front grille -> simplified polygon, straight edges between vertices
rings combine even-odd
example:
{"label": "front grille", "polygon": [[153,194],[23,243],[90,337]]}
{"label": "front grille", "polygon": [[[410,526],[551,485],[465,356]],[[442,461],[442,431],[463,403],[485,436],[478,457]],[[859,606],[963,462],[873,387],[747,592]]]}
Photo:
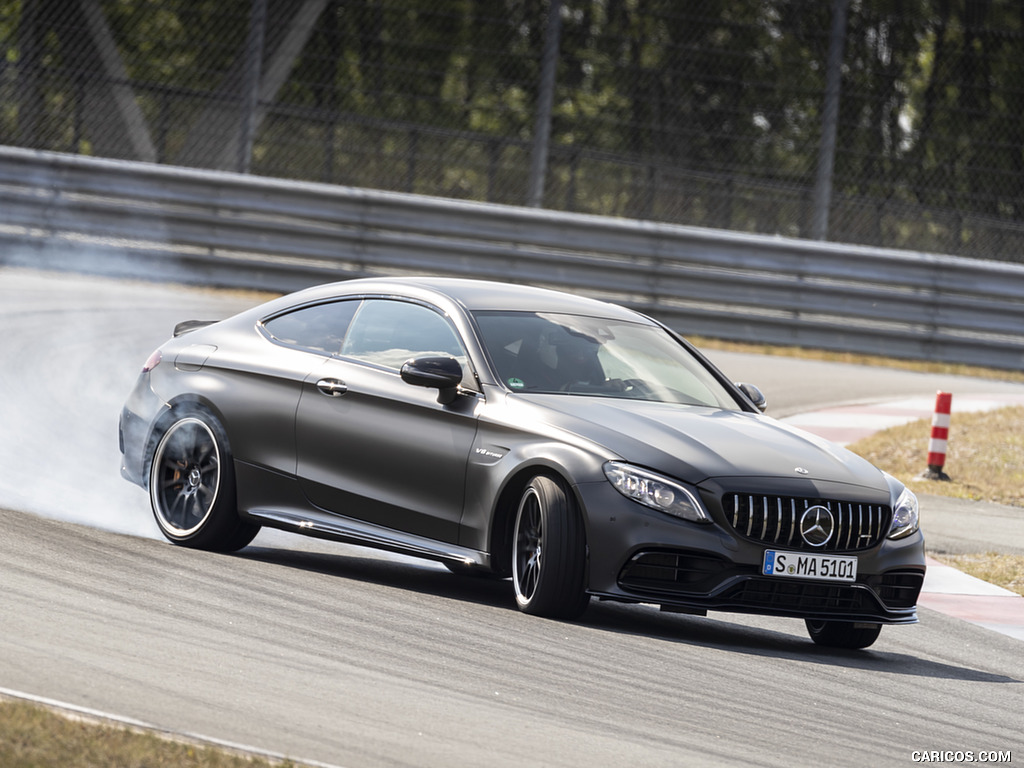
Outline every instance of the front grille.
{"label": "front grille", "polygon": [[[769,545],[819,552],[855,551],[873,548],[882,540],[890,525],[892,512],[888,506],[819,499],[809,499],[781,496],[729,493],[723,497],[723,510],[733,529],[744,538]],[[821,545],[813,546],[805,541],[800,532],[801,521],[806,511],[817,506],[823,507],[831,513],[833,528],[827,540]]]}

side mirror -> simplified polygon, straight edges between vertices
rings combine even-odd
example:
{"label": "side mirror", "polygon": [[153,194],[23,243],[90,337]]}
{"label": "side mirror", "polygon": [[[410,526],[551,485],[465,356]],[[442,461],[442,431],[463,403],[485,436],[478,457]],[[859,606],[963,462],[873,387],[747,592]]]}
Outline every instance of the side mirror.
{"label": "side mirror", "polygon": [[767,407],[767,401],[764,395],[758,387],[748,383],[737,382],[736,385],[740,390],[760,412],[765,412]]}
{"label": "side mirror", "polygon": [[411,385],[439,389],[438,402],[446,405],[454,401],[457,395],[458,388],[463,378],[462,366],[455,358],[448,356],[428,356],[408,360],[402,367],[400,373],[402,380]]}

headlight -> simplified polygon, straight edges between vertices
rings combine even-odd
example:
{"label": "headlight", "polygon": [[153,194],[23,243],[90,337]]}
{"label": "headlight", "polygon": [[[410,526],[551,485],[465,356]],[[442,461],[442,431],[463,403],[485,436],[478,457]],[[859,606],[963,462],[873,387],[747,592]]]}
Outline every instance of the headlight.
{"label": "headlight", "polygon": [[906,537],[919,529],[919,504],[916,495],[908,488],[904,487],[894,506],[894,515],[888,538],[897,539]]}
{"label": "headlight", "polygon": [[606,477],[621,494],[632,500],[654,509],[689,521],[705,523],[712,521],[695,494],[681,485],[669,479],[651,472],[620,462],[606,462],[603,468]]}

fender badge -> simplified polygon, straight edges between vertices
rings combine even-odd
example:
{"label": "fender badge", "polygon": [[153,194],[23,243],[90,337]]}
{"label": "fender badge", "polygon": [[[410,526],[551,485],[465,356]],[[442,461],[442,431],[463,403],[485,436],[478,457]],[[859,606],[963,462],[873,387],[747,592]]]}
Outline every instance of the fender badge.
{"label": "fender badge", "polygon": [[795,471],[800,474],[805,475],[809,474],[809,470],[806,469],[798,466],[799,467],[795,467]]}

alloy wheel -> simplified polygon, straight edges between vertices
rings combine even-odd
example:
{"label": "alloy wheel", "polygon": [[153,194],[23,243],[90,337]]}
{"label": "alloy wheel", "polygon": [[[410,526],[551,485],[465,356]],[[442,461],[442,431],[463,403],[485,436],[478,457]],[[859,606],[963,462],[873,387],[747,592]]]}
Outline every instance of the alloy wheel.
{"label": "alloy wheel", "polygon": [[151,500],[159,522],[167,533],[179,536],[187,536],[197,530],[207,518],[216,503],[220,485],[220,450],[211,428],[202,419],[187,417],[174,423],[162,437],[154,454],[150,486]]}
{"label": "alloy wheel", "polygon": [[517,515],[515,532],[516,542],[513,570],[513,579],[518,598],[524,602],[529,602],[535,594],[540,577],[542,565],[543,525],[540,499],[535,489],[531,487],[524,493]]}

